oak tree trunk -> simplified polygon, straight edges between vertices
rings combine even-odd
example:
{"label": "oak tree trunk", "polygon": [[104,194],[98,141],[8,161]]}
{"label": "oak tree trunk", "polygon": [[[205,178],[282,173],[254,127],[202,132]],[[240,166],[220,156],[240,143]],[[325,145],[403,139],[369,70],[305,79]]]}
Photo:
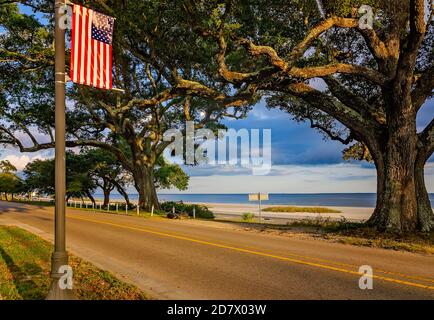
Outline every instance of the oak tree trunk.
{"label": "oak tree trunk", "polygon": [[434,216],[433,211],[427,190],[425,182],[424,169],[426,162],[429,156],[423,152],[419,152],[417,158],[416,157],[415,170],[416,194],[418,206],[418,216],[419,230],[424,232],[428,232],[434,230]]}
{"label": "oak tree trunk", "polygon": [[[89,190],[85,190],[85,193],[86,195],[90,200],[93,204],[94,205],[96,204],[95,200],[92,194]],[[68,199],[67,200],[68,202]]]}
{"label": "oak tree trunk", "polygon": [[114,181],[115,186],[118,192],[123,196],[127,206],[130,207],[131,207],[131,204],[129,196],[125,189],[118,183]]}
{"label": "oak tree trunk", "polygon": [[424,179],[424,166],[427,159],[419,153],[416,126],[416,114],[410,103],[401,105],[396,101],[388,117],[389,128],[380,159],[375,159],[377,171],[377,204],[373,215],[368,222],[383,231],[401,232],[429,231],[433,229],[434,217]]}
{"label": "oak tree trunk", "polygon": [[138,192],[139,196],[139,207],[144,210],[150,211],[154,205],[154,209],[160,209],[158,198],[154,182],[153,167],[140,166],[135,169],[133,175],[135,182],[135,186]]}
{"label": "oak tree trunk", "polygon": [[104,201],[103,206],[108,206],[110,201],[110,189],[103,189]]}

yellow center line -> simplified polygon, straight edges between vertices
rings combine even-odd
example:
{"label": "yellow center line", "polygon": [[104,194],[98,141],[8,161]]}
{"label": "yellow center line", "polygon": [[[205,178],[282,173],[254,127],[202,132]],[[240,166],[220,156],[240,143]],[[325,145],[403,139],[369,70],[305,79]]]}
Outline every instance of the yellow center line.
{"label": "yellow center line", "polygon": [[[284,254],[289,256],[312,260],[323,262],[343,267],[358,268],[358,266],[350,264],[332,261],[330,260],[313,257],[302,255],[297,254],[289,252],[285,252]],[[408,279],[417,280],[425,282],[429,282],[434,283],[434,279],[419,276],[411,275],[379,269],[375,269],[376,272]],[[231,246],[231,243],[226,243],[223,241],[215,241],[214,243],[222,244]],[[244,249],[251,249],[256,250],[256,248],[254,247],[243,245]],[[168,221],[158,220],[159,225],[164,223],[167,224]],[[180,236],[185,236],[182,234],[174,232],[170,234]],[[156,231],[156,229],[154,228],[147,227],[147,230]],[[262,252],[266,251],[271,252],[266,249],[262,249]],[[80,216],[83,217],[85,216]]]}
{"label": "yellow center line", "polygon": [[[141,228],[132,226],[85,218],[73,216],[68,216],[69,218],[113,226],[120,228],[128,229],[161,236],[177,239],[225,249],[246,253],[254,255],[272,258],[283,261],[286,261],[298,264],[305,265],[338,272],[360,276],[364,274],[359,273],[359,272],[336,267],[318,263],[280,256],[276,255],[237,247],[230,245],[225,245],[183,236],[151,230],[146,228]],[[396,279],[377,275],[372,275],[372,278],[394,283],[430,290],[434,290],[434,286],[430,286]]]}

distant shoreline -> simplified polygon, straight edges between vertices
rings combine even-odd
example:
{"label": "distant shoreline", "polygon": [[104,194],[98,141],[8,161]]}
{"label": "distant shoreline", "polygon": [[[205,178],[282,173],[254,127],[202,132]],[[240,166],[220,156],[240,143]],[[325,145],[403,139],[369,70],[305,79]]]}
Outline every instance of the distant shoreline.
{"label": "distant shoreline", "polygon": [[[350,207],[371,208],[376,206],[376,193],[331,193],[309,194],[296,194],[274,193],[269,193],[269,201],[264,201],[263,205],[284,205],[303,206]],[[248,194],[176,194],[158,193],[159,201],[180,201],[192,203],[230,204],[256,204],[248,201]],[[113,193],[111,197],[112,201],[121,201],[124,199],[120,195]],[[131,202],[137,202],[138,194],[129,194]],[[434,207],[434,194],[430,194],[431,205]],[[94,196],[99,199],[104,198],[100,193]]]}

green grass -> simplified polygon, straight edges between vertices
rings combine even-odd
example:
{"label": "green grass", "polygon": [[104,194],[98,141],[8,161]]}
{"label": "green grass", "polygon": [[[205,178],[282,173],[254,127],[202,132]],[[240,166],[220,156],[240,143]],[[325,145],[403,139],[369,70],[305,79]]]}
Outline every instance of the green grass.
{"label": "green grass", "polygon": [[[94,210],[89,204],[87,209],[83,204],[81,209],[78,205],[76,209],[75,206],[70,204],[66,207],[67,209],[82,210],[80,211],[95,212],[113,214],[126,215],[130,216],[151,217],[151,213],[146,211],[140,211],[138,215],[136,209],[129,209],[127,215],[125,209],[119,206],[119,210],[117,212],[114,205],[111,205],[110,210],[111,211],[107,211],[106,207],[103,207],[100,211],[98,205]],[[49,202],[47,201],[38,201],[16,200],[12,200],[14,201],[9,200],[8,202],[19,203],[29,205],[39,206],[46,207],[54,207],[54,201]],[[164,216],[167,214],[156,210],[154,213],[154,216]],[[0,199],[0,201],[7,201],[4,199]]]}
{"label": "green grass", "polygon": [[3,198],[4,199],[0,199],[0,201],[6,201],[16,203],[20,203],[28,205],[42,206],[47,207],[54,206],[54,201],[38,201],[20,200],[17,199],[11,200],[12,199],[6,200]]}
{"label": "green grass", "polygon": [[[84,205],[82,208],[71,206],[67,206],[67,210],[71,209],[76,210],[81,210],[81,211],[101,213],[119,215],[127,216],[131,216],[145,218],[150,218],[152,217],[150,212],[140,210],[138,215],[136,209],[129,209],[127,214],[124,207],[124,209],[119,209],[117,212],[114,208],[109,211],[106,209],[99,210],[99,205],[97,209],[92,209],[90,206],[86,209]],[[157,211],[154,211],[153,217],[166,217],[167,214],[163,212],[159,211],[155,210]]]}
{"label": "green grass", "polygon": [[365,223],[359,222],[351,222],[347,220],[343,217],[339,220],[333,219],[326,217],[317,216],[316,218],[307,218],[287,223],[287,227],[304,228],[307,230],[314,230],[329,233],[349,232],[363,227]]}
{"label": "green grass", "polygon": [[359,246],[372,247],[393,250],[434,255],[434,232],[428,233],[401,234],[381,232],[370,226],[362,222],[352,222],[342,218],[338,220],[323,217],[319,215],[315,218],[303,219],[289,222],[285,224],[258,223],[249,221],[231,220],[224,220],[220,219],[215,221],[226,223],[235,223],[243,226],[243,230],[258,231],[283,236],[287,235],[292,237],[296,234],[313,236],[316,239],[321,239],[333,242]]}
{"label": "green grass", "polygon": [[[33,300],[44,299],[47,294],[50,281],[49,275],[52,246],[46,241],[22,229],[15,227],[0,226],[0,298],[7,300]],[[112,275],[75,256],[70,255],[69,264],[73,269],[74,273],[73,279],[74,293],[78,299],[87,300],[142,300],[147,299],[146,295],[135,287],[118,280]]]}
{"label": "green grass", "polygon": [[394,233],[381,232],[372,227],[360,222],[351,222],[343,218],[339,220],[332,220],[328,218],[317,217],[316,219],[305,219],[288,223],[286,227],[290,230],[297,230],[322,236],[324,239],[340,243],[359,246],[373,247],[401,251],[405,251],[417,253],[434,254],[434,233],[419,233],[402,235]]}
{"label": "green grass", "polygon": [[307,207],[287,206],[283,206],[279,207],[269,207],[262,210],[262,211],[269,212],[280,212],[299,213],[342,213],[341,211],[323,207]]}

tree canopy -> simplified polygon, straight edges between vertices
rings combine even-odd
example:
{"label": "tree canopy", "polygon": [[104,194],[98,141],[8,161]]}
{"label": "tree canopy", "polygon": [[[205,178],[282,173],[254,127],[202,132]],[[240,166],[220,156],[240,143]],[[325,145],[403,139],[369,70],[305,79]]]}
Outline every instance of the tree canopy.
{"label": "tree canopy", "polygon": [[[428,231],[434,229],[434,218],[424,179],[424,167],[434,150],[434,119],[422,130],[417,131],[416,115],[433,93],[433,11],[424,0],[358,0],[316,1],[247,0],[121,1],[102,1],[87,1],[86,5],[116,17],[114,48],[114,66],[115,84],[127,92],[122,96],[78,86],[69,89],[68,128],[68,147],[85,146],[98,147],[111,152],[127,171],[131,173],[143,207],[158,204],[154,178],[160,155],[166,144],[161,140],[162,132],[169,127],[182,128],[183,120],[196,120],[198,126],[214,126],[224,117],[242,118],[261,99],[265,99],[269,108],[281,108],[295,121],[308,121],[312,128],[319,130],[328,138],[339,141],[348,146],[345,156],[372,161],[377,169],[377,206],[369,223],[382,230],[403,231]],[[7,2],[0,6],[2,14],[0,25],[8,31],[1,37],[0,72],[0,143],[16,145],[22,151],[33,151],[53,147],[52,72],[51,17],[44,26],[34,17],[19,13],[16,5]],[[51,12],[50,1],[20,1],[40,12]],[[361,5],[370,5],[374,14],[372,26],[360,23],[366,13],[359,10]],[[38,140],[32,127],[44,134],[45,141]],[[23,133],[31,146],[23,143]],[[316,6],[320,1],[322,10]]]}
{"label": "tree canopy", "polygon": [[0,194],[3,193],[7,196],[8,194],[12,194],[12,196],[17,193],[23,191],[23,185],[22,180],[18,177],[16,173],[17,169],[11,162],[7,160],[2,160],[4,161],[0,161]]}
{"label": "tree canopy", "polygon": [[[373,160],[378,172],[377,195],[377,206],[370,223],[383,230],[406,231],[417,229],[427,231],[434,227],[434,217],[424,181],[424,165],[434,151],[434,118],[424,130],[418,132],[416,126],[416,114],[433,93],[433,9],[422,0],[360,2],[356,1],[324,1],[324,16],[316,9],[314,1],[229,1],[186,1],[180,20],[181,28],[200,36],[202,40],[194,42],[197,47],[212,49],[216,57],[211,62],[216,66],[202,65],[197,69],[206,70],[215,69],[221,81],[252,94],[260,94],[266,98],[269,107],[277,107],[288,112],[296,121],[310,121],[312,127],[321,130],[328,137],[348,144],[357,142],[347,151],[362,159]],[[372,27],[360,24],[359,8],[360,4],[371,4],[374,14]],[[195,47],[189,50],[201,52]]]}

